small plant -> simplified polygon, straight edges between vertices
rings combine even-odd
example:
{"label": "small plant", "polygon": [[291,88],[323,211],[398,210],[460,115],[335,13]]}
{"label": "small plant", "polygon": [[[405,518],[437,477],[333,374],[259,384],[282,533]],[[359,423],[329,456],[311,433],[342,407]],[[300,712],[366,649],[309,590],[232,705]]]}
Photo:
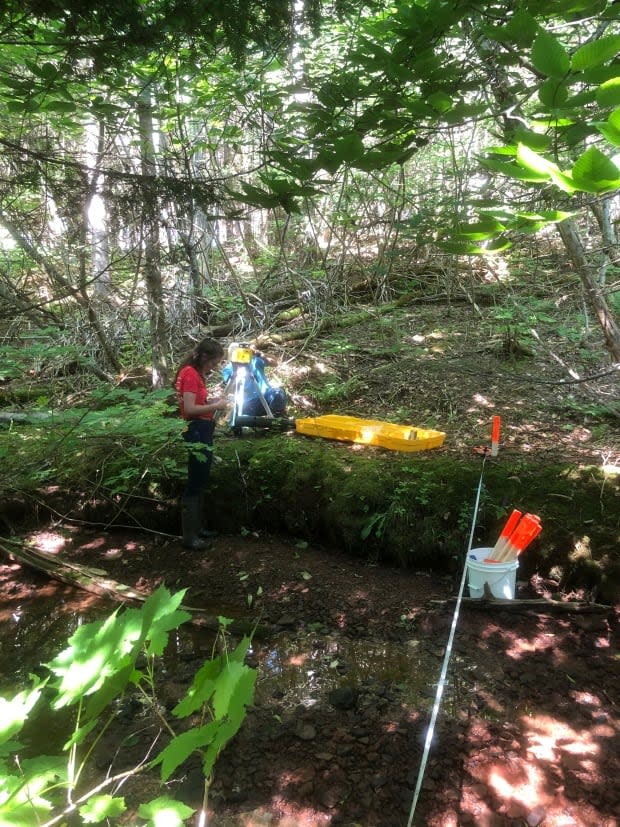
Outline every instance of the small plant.
{"label": "small plant", "polygon": [[[0,697],[0,823],[8,827],[51,827],[79,814],[83,823],[113,823],[129,809],[124,797],[117,794],[122,784],[132,777],[159,767],[161,782],[166,782],[191,755],[199,754],[205,779],[202,812],[206,812],[211,775],[217,756],[238,731],[253,700],[256,672],[243,663],[252,638],[246,636],[231,653],[227,650],[225,632],[229,621],[221,617],[217,642],[222,653],[203,663],[186,693],[171,711],[172,722],[157,698],[157,663],[167,645],[169,634],[192,616],[181,607],[184,590],[172,595],[162,586],[138,609],[118,610],[105,620],[83,625],[68,640],[68,646],[46,666],[50,674],[43,678],[31,676],[31,685],[9,699]],[[169,743],[159,749],[155,739],[138,764],[97,777],[93,758],[96,746],[117,712],[120,700],[131,693],[157,717]],[[29,721],[32,726],[51,715],[56,723],[67,718],[60,710],[72,712],[61,755],[32,755],[15,739]],[[164,795],[139,803],[133,824],[176,827],[194,812],[188,805]]]}

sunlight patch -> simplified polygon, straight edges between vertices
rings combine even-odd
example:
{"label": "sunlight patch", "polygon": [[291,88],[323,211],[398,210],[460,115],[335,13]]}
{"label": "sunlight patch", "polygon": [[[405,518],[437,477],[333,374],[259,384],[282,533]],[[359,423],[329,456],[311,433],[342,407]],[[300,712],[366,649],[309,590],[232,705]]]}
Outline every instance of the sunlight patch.
{"label": "sunlight patch", "polygon": [[[474,401],[479,407],[480,405],[486,408],[493,408],[494,404],[485,396],[481,394],[477,393],[472,396]],[[476,408],[470,408],[467,412],[473,412]]]}
{"label": "sunlight patch", "polygon": [[558,753],[562,752],[584,757],[591,757],[599,754],[601,748],[593,741],[589,730],[579,733],[564,723],[559,722],[547,716],[540,715],[522,718],[528,742],[528,752],[540,760],[554,762],[558,761]]}
{"label": "sunlight patch", "polygon": [[33,541],[35,546],[38,550],[46,553],[55,554],[59,553],[65,546],[67,542],[66,538],[56,533],[47,531],[45,532],[39,532],[33,536]]}
{"label": "sunlight patch", "polygon": [[497,767],[493,769],[489,777],[489,785],[497,795],[508,801],[512,800],[533,807],[542,803],[546,803],[550,800],[550,796],[544,792],[547,784],[545,773],[533,766],[527,766],[524,778],[511,779],[509,770],[504,767]]}

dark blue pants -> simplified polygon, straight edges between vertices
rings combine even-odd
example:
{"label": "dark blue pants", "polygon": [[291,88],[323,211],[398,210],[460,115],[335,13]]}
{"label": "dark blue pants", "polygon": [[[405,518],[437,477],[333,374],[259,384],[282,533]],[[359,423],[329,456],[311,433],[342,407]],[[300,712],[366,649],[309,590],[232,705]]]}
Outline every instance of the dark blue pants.
{"label": "dark blue pants", "polygon": [[198,496],[207,488],[213,459],[213,453],[212,449],[215,424],[214,420],[190,420],[183,436],[186,442],[192,443],[188,458],[188,474],[184,497],[188,498]]}

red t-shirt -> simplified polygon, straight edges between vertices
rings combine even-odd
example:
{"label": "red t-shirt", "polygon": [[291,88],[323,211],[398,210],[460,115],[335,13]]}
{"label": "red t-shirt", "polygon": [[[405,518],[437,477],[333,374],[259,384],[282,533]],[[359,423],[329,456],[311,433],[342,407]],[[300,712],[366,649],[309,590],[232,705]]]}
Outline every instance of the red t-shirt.
{"label": "red t-shirt", "polygon": [[202,405],[206,404],[208,397],[208,392],[203,378],[197,370],[191,365],[187,365],[181,369],[178,375],[175,386],[181,414],[183,419],[213,419],[213,412],[209,412],[193,416],[187,416],[184,409],[183,394],[187,392],[195,393],[195,401],[197,405]]}

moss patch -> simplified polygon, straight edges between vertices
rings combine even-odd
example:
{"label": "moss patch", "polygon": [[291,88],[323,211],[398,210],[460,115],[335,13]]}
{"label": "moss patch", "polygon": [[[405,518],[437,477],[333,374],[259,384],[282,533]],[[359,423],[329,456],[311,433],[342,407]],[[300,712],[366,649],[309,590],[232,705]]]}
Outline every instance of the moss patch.
{"label": "moss patch", "polygon": [[[354,447],[287,434],[219,440],[217,450],[222,462],[215,465],[212,492],[214,511],[223,529],[234,531],[241,526],[287,532],[293,536],[340,547],[366,561],[394,563],[404,567],[450,571],[458,569],[470,535],[477,490],[482,468],[482,459],[458,460],[443,452],[407,455]],[[605,477],[601,469],[508,458],[486,462],[473,543],[477,545],[493,545],[512,508],[538,513],[544,525],[542,534],[522,557],[521,570],[524,576],[536,573],[547,576],[554,567],[570,585],[583,577],[582,585],[590,587],[613,578],[614,566],[619,562],[618,537],[620,526],[617,504],[620,493],[618,478]],[[579,550],[587,545],[587,565]]]}

